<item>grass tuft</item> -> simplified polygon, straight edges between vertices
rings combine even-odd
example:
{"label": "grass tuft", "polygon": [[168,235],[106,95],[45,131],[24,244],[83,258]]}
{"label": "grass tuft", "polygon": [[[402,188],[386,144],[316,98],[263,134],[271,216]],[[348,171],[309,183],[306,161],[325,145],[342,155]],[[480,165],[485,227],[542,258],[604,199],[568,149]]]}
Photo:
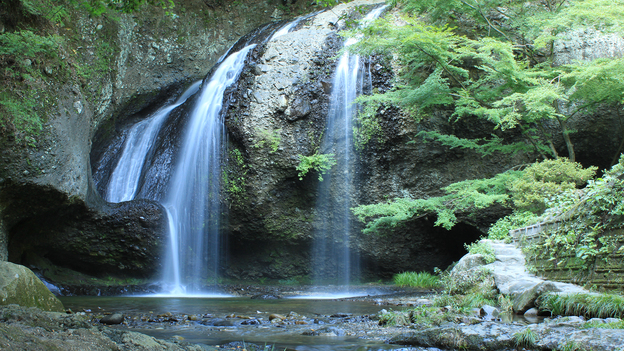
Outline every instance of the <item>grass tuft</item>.
{"label": "grass tuft", "polygon": [[540,310],[549,312],[553,315],[574,316],[583,316],[587,318],[624,318],[624,296],[613,294],[548,294],[541,297],[539,301],[539,306]]}
{"label": "grass tuft", "polygon": [[535,332],[528,328],[527,328],[522,331],[515,333],[513,337],[514,342],[518,348],[519,347],[527,348],[531,349],[535,347],[537,342],[538,336]]}
{"label": "grass tuft", "polygon": [[398,274],[394,275],[393,280],[396,285],[403,287],[412,287],[429,289],[433,289],[441,287],[439,277],[426,272],[406,272]]}

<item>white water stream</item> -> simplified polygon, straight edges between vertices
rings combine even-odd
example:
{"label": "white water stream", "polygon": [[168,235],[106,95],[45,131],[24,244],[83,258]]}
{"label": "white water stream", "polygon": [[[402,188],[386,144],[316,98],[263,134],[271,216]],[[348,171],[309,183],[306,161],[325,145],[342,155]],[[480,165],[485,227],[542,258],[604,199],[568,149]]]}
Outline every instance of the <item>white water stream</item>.
{"label": "white water stream", "polygon": [[121,152],[121,156],[111,176],[106,189],[106,200],[115,203],[133,200],[138,192],[143,169],[148,160],[147,156],[152,147],[160,129],[172,110],[184,103],[187,99],[198,91],[202,81],[197,81],[188,88],[173,104],[163,107],[157,111],[150,117],[134,125],[129,131]]}
{"label": "white water stream", "polygon": [[[352,120],[357,110],[356,97],[362,93],[364,84],[371,84],[359,56],[345,52],[340,58],[334,75],[327,123],[321,149],[323,154],[334,154],[337,164],[325,177],[320,186],[316,209],[329,215],[324,216],[315,236],[313,252],[313,268],[315,284],[331,283],[348,286],[352,276],[357,275],[359,268],[359,258],[356,251],[350,248],[351,215],[350,208],[354,206],[352,197],[355,193],[353,149],[353,134]],[[364,25],[380,16],[386,6],[371,11],[360,23]],[[357,38],[349,38],[344,45],[349,46],[356,42]]]}
{"label": "white water stream", "polygon": [[219,259],[221,206],[220,201],[221,167],[226,135],[221,113],[225,90],[236,81],[244,65],[247,54],[255,45],[250,45],[237,52],[230,54],[219,66],[201,89],[199,98],[194,106],[183,137],[183,142],[163,204],[168,211],[170,234],[170,249],[166,256],[164,278],[163,276],[164,290],[174,295],[198,293],[204,285],[216,284]]}

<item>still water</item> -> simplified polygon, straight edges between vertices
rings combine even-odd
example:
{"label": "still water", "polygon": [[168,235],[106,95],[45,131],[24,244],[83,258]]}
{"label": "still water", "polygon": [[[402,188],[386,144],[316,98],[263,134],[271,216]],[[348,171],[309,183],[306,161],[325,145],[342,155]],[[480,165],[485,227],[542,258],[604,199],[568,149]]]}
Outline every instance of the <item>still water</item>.
{"label": "still water", "polygon": [[[271,300],[258,300],[247,297],[195,298],[151,297],[61,297],[64,306],[76,312],[85,311],[97,314],[107,312],[121,312],[134,321],[127,326],[115,326],[147,334],[161,339],[182,338],[189,342],[206,345],[220,345],[234,341],[242,341],[261,345],[275,345],[274,350],[287,350],[310,351],[333,350],[341,351],[354,350],[361,351],[384,350],[425,350],[420,348],[409,348],[384,344],[382,340],[368,340],[349,335],[348,331],[342,336],[313,336],[301,335],[306,331],[331,327],[337,318],[330,318],[331,314],[352,317],[378,313],[383,308],[389,309],[394,307],[385,305],[380,300],[370,299],[366,301],[291,298]],[[278,326],[268,322],[270,314],[287,315],[295,311],[306,324]],[[194,316],[199,317],[198,321],[156,323],[140,320],[170,314],[179,320]],[[224,318],[229,315],[259,320],[261,324],[251,325],[241,325],[241,318]],[[226,321],[224,326],[213,321]],[[342,329],[345,325],[336,324],[335,327]]]}

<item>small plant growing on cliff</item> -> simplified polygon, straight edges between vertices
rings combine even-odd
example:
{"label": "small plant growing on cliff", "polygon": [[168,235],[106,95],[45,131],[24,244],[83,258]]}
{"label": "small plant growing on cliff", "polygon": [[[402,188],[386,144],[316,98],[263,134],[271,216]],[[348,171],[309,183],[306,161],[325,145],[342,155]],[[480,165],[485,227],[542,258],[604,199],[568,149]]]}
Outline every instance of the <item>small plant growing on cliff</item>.
{"label": "small plant growing on cliff", "polygon": [[315,153],[314,155],[308,156],[298,155],[300,160],[299,165],[295,168],[298,172],[299,179],[302,180],[305,175],[312,170],[319,172],[319,181],[323,181],[323,175],[333,167],[337,162],[334,154],[321,154]]}
{"label": "small plant growing on cliff", "polygon": [[396,285],[403,287],[412,287],[428,289],[432,289],[439,288],[441,285],[439,279],[439,277],[426,272],[405,272],[394,275],[393,280]]}
{"label": "small plant growing on cliff", "polygon": [[254,145],[255,148],[262,148],[266,146],[270,147],[270,153],[274,153],[278,150],[281,140],[281,135],[280,137],[281,128],[273,131],[265,130],[260,130],[258,134],[259,134],[259,138]]}

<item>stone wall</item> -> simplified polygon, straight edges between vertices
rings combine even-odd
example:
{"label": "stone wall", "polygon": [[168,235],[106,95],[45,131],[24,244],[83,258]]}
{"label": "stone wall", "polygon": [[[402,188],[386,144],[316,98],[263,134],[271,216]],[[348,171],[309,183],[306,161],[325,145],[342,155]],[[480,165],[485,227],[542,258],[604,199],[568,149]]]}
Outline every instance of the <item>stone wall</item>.
{"label": "stone wall", "polygon": [[624,249],[624,229],[619,229],[606,232],[603,236],[608,241],[612,240],[611,248],[607,254],[598,254],[595,259],[586,261],[569,253],[558,253],[557,259],[551,260],[548,255],[543,249],[545,239],[549,234],[549,230],[558,228],[558,222],[554,221],[538,226],[532,226],[515,230],[513,239],[522,246],[532,251],[527,257],[527,261],[535,270],[536,274],[547,279],[563,282],[573,283],[587,287],[596,286],[607,289],[624,289]]}

